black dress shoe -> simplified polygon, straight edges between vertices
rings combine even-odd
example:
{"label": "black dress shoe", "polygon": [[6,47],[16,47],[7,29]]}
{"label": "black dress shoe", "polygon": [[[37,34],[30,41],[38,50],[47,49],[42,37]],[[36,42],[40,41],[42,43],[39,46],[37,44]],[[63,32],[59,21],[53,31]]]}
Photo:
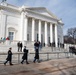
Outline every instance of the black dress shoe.
{"label": "black dress shoe", "polygon": [[35,61],[32,62],[35,63]]}
{"label": "black dress shoe", "polygon": [[23,64],[23,62],[20,63]]}
{"label": "black dress shoe", "polygon": [[29,64],[27,61],[26,64]]}
{"label": "black dress shoe", "polygon": [[9,64],[12,66],[14,64]]}
{"label": "black dress shoe", "polygon": [[6,63],[3,64],[6,66]]}

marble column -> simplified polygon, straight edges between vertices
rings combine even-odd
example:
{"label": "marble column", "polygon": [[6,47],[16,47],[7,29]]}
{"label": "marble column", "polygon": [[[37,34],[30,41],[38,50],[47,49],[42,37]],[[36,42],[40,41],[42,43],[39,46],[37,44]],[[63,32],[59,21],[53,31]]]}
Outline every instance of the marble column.
{"label": "marble column", "polygon": [[58,47],[58,40],[57,29],[57,25],[55,23],[55,47]]}
{"label": "marble column", "polygon": [[21,28],[20,33],[20,39],[25,47],[26,44],[27,46],[27,23],[28,19],[24,11],[22,11],[21,16],[21,21],[20,30]]}
{"label": "marble column", "polygon": [[61,26],[62,31],[62,35],[61,39],[63,40],[59,41],[63,44],[64,44],[64,40],[63,31],[63,26]]}
{"label": "marble column", "polygon": [[48,44],[48,40],[47,42],[48,39],[47,34],[47,22],[45,22],[45,28],[44,26],[45,30],[45,46],[49,45]]}
{"label": "marble column", "polygon": [[39,39],[38,39],[41,43],[41,20],[39,20],[39,24],[38,28],[39,34]]}
{"label": "marble column", "polygon": [[1,24],[1,32],[0,30],[1,34],[0,36],[3,38],[8,36],[6,36],[6,32],[7,20],[7,16],[3,14],[1,14],[1,21],[2,19]]}
{"label": "marble column", "polygon": [[50,24],[50,43],[53,43],[53,27],[51,23]]}
{"label": "marble column", "polygon": [[10,36],[9,35],[8,27],[6,25],[6,37]]}
{"label": "marble column", "polygon": [[34,42],[35,38],[35,20],[36,19],[32,18],[32,42]]}
{"label": "marble column", "polygon": [[20,39],[18,40],[23,41],[24,39],[24,12],[22,10],[21,17],[21,21],[20,28],[19,33],[20,31],[19,35],[20,33],[19,37]]}
{"label": "marble column", "polygon": [[24,41],[27,41],[27,35],[28,23],[28,18],[25,14],[25,18],[24,21],[25,19],[24,30]]}

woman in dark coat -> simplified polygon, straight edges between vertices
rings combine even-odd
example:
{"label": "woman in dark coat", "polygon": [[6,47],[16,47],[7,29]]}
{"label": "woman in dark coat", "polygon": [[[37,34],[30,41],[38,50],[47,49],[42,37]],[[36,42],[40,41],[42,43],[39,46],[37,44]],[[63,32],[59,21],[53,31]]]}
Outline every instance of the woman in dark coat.
{"label": "woman in dark coat", "polygon": [[29,64],[27,60],[28,60],[28,49],[27,51],[26,46],[24,46],[24,51],[23,49],[24,55],[23,53],[21,64],[23,64],[24,60],[26,60],[26,64]]}
{"label": "woman in dark coat", "polygon": [[12,50],[11,52],[12,48],[9,48],[8,53],[8,55],[5,62],[4,63],[5,66],[8,61],[9,61],[9,64],[12,65],[13,65],[12,62]]}

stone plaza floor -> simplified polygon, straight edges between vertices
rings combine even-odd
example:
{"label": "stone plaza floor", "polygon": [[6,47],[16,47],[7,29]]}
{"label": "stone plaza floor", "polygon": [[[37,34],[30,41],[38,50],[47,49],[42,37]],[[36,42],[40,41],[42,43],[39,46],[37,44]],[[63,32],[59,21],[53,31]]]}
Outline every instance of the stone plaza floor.
{"label": "stone plaza floor", "polygon": [[41,63],[37,63],[29,62],[30,64],[27,65],[26,63],[22,64],[14,64],[13,66],[9,66],[9,65],[8,63],[5,67],[4,64],[0,64],[0,75],[76,75],[76,58],[66,58],[64,59],[55,59],[47,61],[42,61]]}

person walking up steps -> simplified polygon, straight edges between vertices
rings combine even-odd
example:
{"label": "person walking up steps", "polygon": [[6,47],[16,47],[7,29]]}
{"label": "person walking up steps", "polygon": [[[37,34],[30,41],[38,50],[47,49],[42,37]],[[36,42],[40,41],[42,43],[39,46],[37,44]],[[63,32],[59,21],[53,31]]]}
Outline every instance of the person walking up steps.
{"label": "person walking up steps", "polygon": [[12,48],[10,47],[8,51],[8,55],[5,62],[4,63],[5,66],[8,61],[9,61],[9,65],[13,65],[12,62],[12,50],[11,52]]}

